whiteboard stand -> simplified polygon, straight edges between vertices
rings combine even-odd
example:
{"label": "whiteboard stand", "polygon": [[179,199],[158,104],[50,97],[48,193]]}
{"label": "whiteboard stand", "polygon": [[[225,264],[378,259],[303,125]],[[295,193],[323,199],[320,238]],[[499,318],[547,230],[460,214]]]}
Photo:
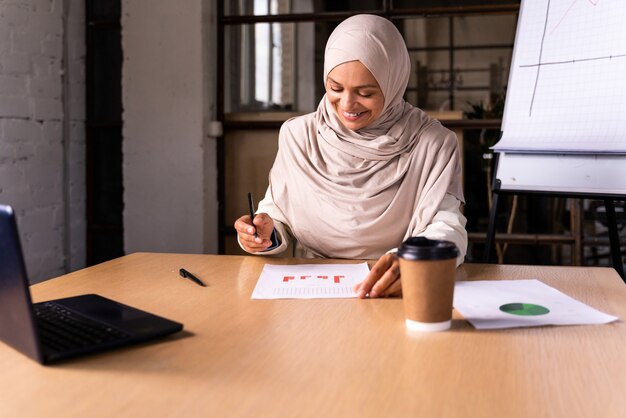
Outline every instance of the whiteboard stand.
{"label": "whiteboard stand", "polygon": [[610,244],[611,258],[611,264],[626,284],[626,278],[623,267],[615,209],[614,200],[624,200],[626,196],[602,196],[595,194],[574,193],[568,192],[536,191],[503,189],[501,181],[495,178],[492,192],[492,207],[491,207],[483,261],[488,264],[491,260],[491,252],[494,245],[496,230],[496,221],[499,196],[503,194],[520,195],[527,195],[538,194],[556,197],[560,197],[603,200],[605,205]]}
{"label": "whiteboard stand", "polygon": [[626,34],[623,23],[626,19],[625,2],[616,0],[598,1],[577,1],[521,0],[502,123],[502,135],[493,149],[498,153],[494,178],[493,198],[484,260],[489,261],[495,235],[495,218],[500,194],[532,194],[604,200],[609,230],[612,265],[625,281],[615,214],[614,200],[626,200],[626,102]]}

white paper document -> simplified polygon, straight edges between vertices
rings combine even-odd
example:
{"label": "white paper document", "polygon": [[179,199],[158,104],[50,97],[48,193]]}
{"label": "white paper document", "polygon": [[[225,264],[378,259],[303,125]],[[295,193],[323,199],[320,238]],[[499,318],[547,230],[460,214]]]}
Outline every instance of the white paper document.
{"label": "white paper document", "polygon": [[489,329],[523,327],[550,325],[603,324],[615,321],[617,317],[605,314],[578,301],[539,281],[533,280],[473,281],[456,282],[453,307],[469,322],[477,329]]}
{"label": "white paper document", "polygon": [[252,294],[251,299],[301,299],[324,298],[353,298],[357,296],[353,289],[354,285],[364,280],[369,271],[367,263],[357,264],[312,264],[290,265],[265,265]]}

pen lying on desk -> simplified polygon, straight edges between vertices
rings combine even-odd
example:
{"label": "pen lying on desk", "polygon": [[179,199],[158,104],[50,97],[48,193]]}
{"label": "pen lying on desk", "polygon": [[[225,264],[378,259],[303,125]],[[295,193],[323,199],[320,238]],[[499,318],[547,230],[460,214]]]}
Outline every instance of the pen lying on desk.
{"label": "pen lying on desk", "polygon": [[194,275],[185,269],[184,268],[180,268],[179,273],[181,277],[186,278],[190,280],[203,287],[207,287],[205,286],[207,285]]}

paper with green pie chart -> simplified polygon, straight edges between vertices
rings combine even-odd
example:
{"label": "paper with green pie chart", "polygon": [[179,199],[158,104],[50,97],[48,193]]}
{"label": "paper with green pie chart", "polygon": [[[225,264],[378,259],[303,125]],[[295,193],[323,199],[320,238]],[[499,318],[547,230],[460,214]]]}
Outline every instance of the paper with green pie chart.
{"label": "paper with green pie chart", "polygon": [[617,320],[618,318],[599,311],[579,301],[536,279],[526,280],[508,280],[462,281],[456,283],[454,297],[454,308],[469,322],[477,329],[490,329],[558,325],[604,324]]}
{"label": "paper with green pie chart", "polygon": [[550,310],[543,306],[530,303],[508,303],[502,305],[499,309],[503,312],[508,313],[512,315],[529,316],[533,316],[549,314]]}

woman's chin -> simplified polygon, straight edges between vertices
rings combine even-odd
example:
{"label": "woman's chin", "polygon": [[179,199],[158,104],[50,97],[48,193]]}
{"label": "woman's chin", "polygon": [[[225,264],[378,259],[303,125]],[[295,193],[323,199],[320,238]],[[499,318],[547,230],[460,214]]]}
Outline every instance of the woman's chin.
{"label": "woman's chin", "polygon": [[349,129],[353,131],[357,131],[361,129],[362,129],[368,125],[368,121],[366,120],[362,120],[360,119],[355,121],[353,120],[347,120],[343,118],[341,118],[341,120],[344,126]]}

